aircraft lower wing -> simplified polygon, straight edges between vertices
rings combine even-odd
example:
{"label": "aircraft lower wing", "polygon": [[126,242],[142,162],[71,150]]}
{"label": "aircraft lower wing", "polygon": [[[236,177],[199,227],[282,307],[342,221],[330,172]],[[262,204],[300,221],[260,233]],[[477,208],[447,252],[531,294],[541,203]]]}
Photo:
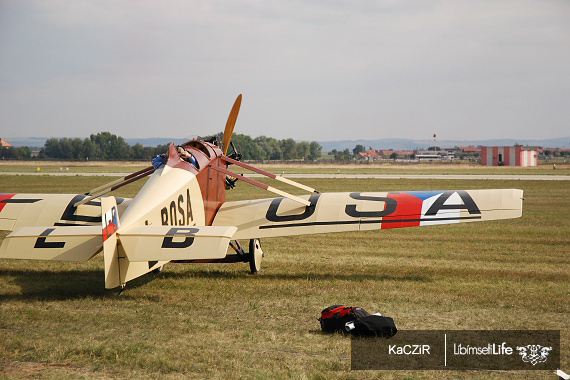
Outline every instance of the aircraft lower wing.
{"label": "aircraft lower wing", "polygon": [[[124,233],[118,233],[118,238],[129,261],[134,262],[203,259],[216,259],[225,257],[228,245],[230,240],[237,229],[231,226],[221,227],[213,227],[207,226],[193,227],[141,226],[127,229]],[[0,247],[0,258],[66,261],[87,261],[103,249],[102,228],[93,226],[65,226],[63,227],[26,227],[18,229],[7,236]]]}
{"label": "aircraft lower wing", "polygon": [[430,191],[326,193],[299,196],[310,201],[311,206],[304,206],[294,201],[283,198],[276,198],[229,202],[224,203],[216,215],[212,226],[237,226],[238,230],[234,235],[233,239],[245,239],[310,234],[366,230],[400,228],[515,218],[522,216],[523,191],[518,189],[500,189],[498,190],[452,190]]}
{"label": "aircraft lower wing", "polygon": [[0,258],[21,259],[50,260],[59,261],[87,261],[102,250],[101,227],[97,226],[63,226],[61,227],[25,227],[15,230],[4,239],[0,248]]}

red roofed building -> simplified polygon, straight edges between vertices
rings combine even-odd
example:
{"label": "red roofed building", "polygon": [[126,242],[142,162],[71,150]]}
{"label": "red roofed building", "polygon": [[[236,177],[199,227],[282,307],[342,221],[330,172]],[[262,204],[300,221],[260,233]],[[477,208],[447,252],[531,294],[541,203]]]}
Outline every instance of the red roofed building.
{"label": "red roofed building", "polygon": [[391,149],[389,150],[380,150],[376,151],[379,155],[384,157],[385,158],[390,158],[394,153],[396,154],[398,158],[409,158],[416,153],[412,151],[396,150]]}
{"label": "red roofed building", "polygon": [[379,157],[375,151],[373,150],[368,150],[364,152],[359,152],[356,157],[358,159],[362,159],[371,160],[378,159]]}
{"label": "red roofed building", "polygon": [[460,151],[464,152],[465,153],[479,153],[481,149],[474,146],[462,146],[464,147],[459,147]]}
{"label": "red roofed building", "polygon": [[369,155],[368,156],[374,159],[379,158],[378,154],[373,150],[368,150],[365,152]]}
{"label": "red roofed building", "polygon": [[1,138],[0,139],[0,147],[12,147],[12,145],[10,144],[5,140]]}

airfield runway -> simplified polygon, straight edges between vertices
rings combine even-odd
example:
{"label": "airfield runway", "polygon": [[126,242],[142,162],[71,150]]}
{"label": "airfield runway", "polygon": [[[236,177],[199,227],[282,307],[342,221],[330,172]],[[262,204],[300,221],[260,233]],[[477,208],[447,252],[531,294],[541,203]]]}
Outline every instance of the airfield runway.
{"label": "airfield runway", "polygon": [[[570,180],[570,176],[566,175],[480,175],[476,174],[472,175],[450,175],[446,174],[442,175],[432,174],[295,174],[282,175],[287,178],[294,178],[298,179],[307,178],[330,179],[431,179],[454,180],[529,180],[552,181],[565,181]],[[87,173],[67,172],[0,172],[0,175],[25,175],[40,176],[44,175],[53,176],[93,176],[116,177],[122,177],[131,173],[95,173],[91,172]],[[244,174],[245,177],[256,178],[261,178],[264,176],[257,174]]]}

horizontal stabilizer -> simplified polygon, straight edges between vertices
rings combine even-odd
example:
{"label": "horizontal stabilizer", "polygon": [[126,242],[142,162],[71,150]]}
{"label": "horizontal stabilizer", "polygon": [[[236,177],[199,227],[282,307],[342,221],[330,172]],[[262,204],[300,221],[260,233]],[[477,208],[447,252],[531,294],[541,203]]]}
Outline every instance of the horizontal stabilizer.
{"label": "horizontal stabilizer", "polygon": [[97,226],[62,226],[60,227],[26,227],[20,228],[14,231],[5,238],[0,249],[0,258],[45,260],[66,261],[87,261],[101,250],[102,246],[101,231],[101,227]]}
{"label": "horizontal stabilizer", "polygon": [[221,226],[217,227],[205,226],[196,227],[188,226],[175,227],[167,226],[136,226],[119,232],[119,240],[129,261],[133,262],[152,261],[187,260],[200,259],[217,259],[225,257],[228,245],[237,228],[232,226]]}

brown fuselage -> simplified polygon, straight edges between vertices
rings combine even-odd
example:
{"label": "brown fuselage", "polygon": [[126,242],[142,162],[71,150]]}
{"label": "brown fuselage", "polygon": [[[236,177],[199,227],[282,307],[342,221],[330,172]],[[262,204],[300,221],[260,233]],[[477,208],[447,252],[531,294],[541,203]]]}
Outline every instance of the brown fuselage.
{"label": "brown fuselage", "polygon": [[181,145],[195,157],[198,163],[198,168],[194,171],[199,184],[203,198],[205,214],[205,222],[207,226],[211,225],[215,215],[218,210],[225,201],[225,175],[212,169],[213,166],[218,167],[226,167],[220,158],[223,154],[219,147],[203,141],[193,140]]}

